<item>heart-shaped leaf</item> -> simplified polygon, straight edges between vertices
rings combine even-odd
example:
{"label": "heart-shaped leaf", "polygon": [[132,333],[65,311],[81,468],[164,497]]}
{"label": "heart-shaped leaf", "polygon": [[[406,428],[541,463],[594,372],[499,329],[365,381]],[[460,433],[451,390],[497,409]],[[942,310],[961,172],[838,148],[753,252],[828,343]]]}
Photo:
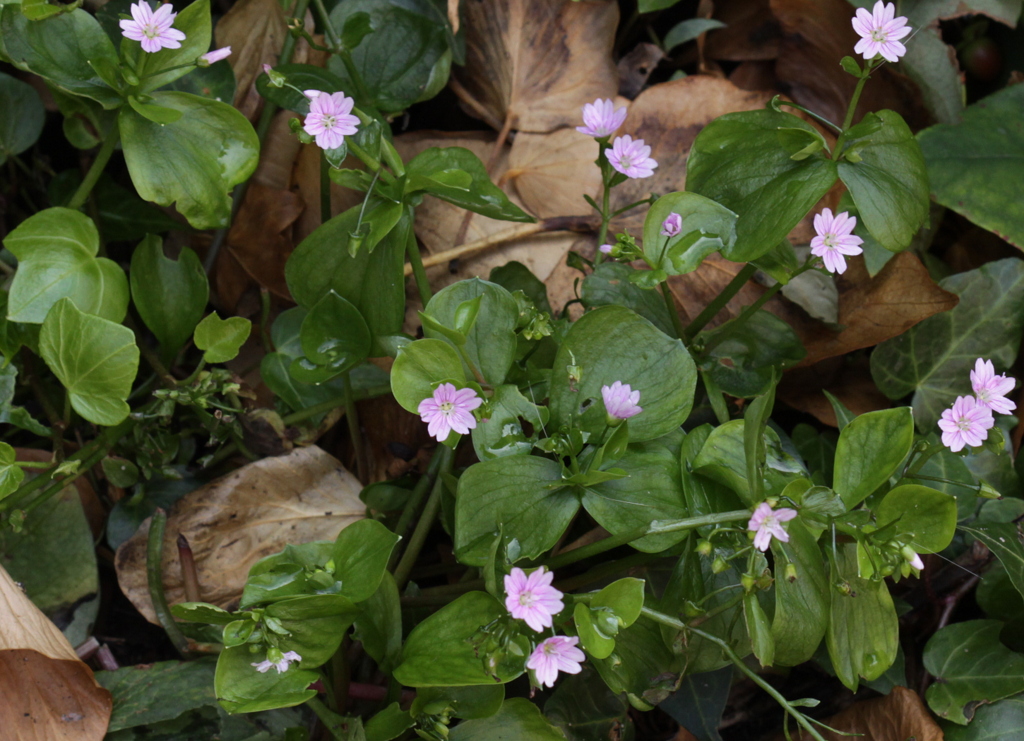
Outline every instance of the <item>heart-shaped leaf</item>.
{"label": "heart-shaped leaf", "polygon": [[216,313],[211,313],[196,326],[194,333],[194,341],[197,348],[204,351],[204,360],[209,363],[221,363],[226,362],[236,357],[241,347],[249,336],[252,326],[250,320],[235,316],[222,321]]}

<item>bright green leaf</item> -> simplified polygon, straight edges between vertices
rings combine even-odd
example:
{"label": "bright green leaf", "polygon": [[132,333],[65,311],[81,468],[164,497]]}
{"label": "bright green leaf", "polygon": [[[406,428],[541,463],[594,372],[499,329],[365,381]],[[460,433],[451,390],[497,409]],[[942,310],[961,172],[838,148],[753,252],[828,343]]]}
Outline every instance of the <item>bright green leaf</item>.
{"label": "bright green leaf", "polygon": [[391,385],[396,401],[409,412],[417,413],[419,403],[432,395],[436,387],[444,382],[450,382],[460,388],[464,386],[466,379],[461,359],[452,346],[441,340],[433,339],[423,339],[411,343],[400,349],[391,370]]}
{"label": "bright green leaf", "polygon": [[[705,257],[716,251],[730,249],[736,238],[736,214],[718,203],[692,192],[675,192],[660,197],[649,210],[644,222],[643,245],[645,256],[655,267],[674,275],[689,273],[697,269]],[[666,237],[661,234],[663,222],[672,214],[678,214],[682,219],[682,227],[678,236]]]}
{"label": "bright green leaf", "polygon": [[887,493],[876,509],[879,528],[896,521],[896,534],[919,553],[938,553],[949,545],[955,533],[957,518],[956,498],[935,489],[914,484],[907,484],[896,487]]}
{"label": "bright green leaf", "polygon": [[247,319],[236,316],[223,320],[214,312],[199,322],[194,331],[194,341],[197,348],[204,351],[204,360],[209,363],[221,363],[226,362],[236,357],[241,347],[248,338],[251,331],[251,322]]}
{"label": "bright green leaf", "polygon": [[247,645],[226,648],[219,656],[215,677],[215,691],[220,704],[231,713],[245,713],[298,705],[315,696],[317,691],[308,686],[319,679],[319,674],[315,671],[300,669],[293,665],[283,673],[272,670],[261,674],[251,665],[264,659],[261,653],[250,653]]}
{"label": "bright green leaf", "polygon": [[965,726],[944,725],[944,741],[1005,741],[1009,739],[1024,738],[1024,695],[1018,695],[987,705],[981,705],[976,708],[970,724]]}
{"label": "bright green leaf", "polygon": [[313,306],[302,321],[300,336],[303,352],[311,362],[327,367],[332,375],[338,375],[364,361],[370,353],[372,342],[370,331],[356,307],[332,290]]}
{"label": "bright green leaf", "polygon": [[364,519],[351,524],[342,530],[335,543],[332,556],[335,567],[335,577],[342,582],[341,594],[356,602],[361,602],[371,597],[377,590],[385,573],[390,555],[399,538],[381,523],[371,519]]}
{"label": "bright green leaf", "polygon": [[875,411],[860,415],[848,424],[841,433],[837,445],[834,469],[834,489],[842,498],[848,509],[852,509],[885,482],[909,453],[914,441],[913,416],[910,407],[899,407],[892,409]]}
{"label": "bright green leaf", "polygon": [[16,457],[14,449],[7,442],[0,442],[0,500],[16,491],[24,479],[24,469],[15,464]]}
{"label": "bright green leaf", "polygon": [[[826,632],[829,618],[829,587],[821,552],[813,536],[798,518],[788,524],[786,529],[791,539],[786,544],[774,538],[771,543],[775,566],[775,608],[771,629],[775,645],[775,664],[782,666],[795,666],[808,660],[813,656]],[[789,562],[796,568],[796,579],[792,582],[785,576],[785,566]]]}
{"label": "bright green leaf", "polygon": [[525,698],[514,698],[505,700],[497,714],[485,719],[467,720],[452,729],[449,736],[452,741],[502,741],[506,739],[520,739],[534,741],[564,741],[565,735],[541,714],[540,708]]}

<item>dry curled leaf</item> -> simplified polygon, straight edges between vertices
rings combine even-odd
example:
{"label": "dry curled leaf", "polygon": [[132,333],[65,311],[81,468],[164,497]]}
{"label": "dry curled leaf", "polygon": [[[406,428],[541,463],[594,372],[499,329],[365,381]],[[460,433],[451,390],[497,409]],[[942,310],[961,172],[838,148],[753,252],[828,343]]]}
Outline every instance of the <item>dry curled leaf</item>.
{"label": "dry curled leaf", "polygon": [[[365,506],[358,497],[362,486],[336,459],[316,446],[295,449],[287,455],[257,460],[194,491],[178,501],[169,513],[162,562],[163,581],[169,604],[185,601],[175,541],[179,533],[186,537],[193,550],[203,600],[226,609],[236,607],[251,565],[262,558],[281,551],[287,544],[334,539],[345,526],[364,517]],[[147,583],[146,560],[149,520],[117,551],[115,565],[121,590],[147,619],[156,623]]]}
{"label": "dry curled leaf", "polygon": [[595,162],[599,154],[599,148],[595,140],[578,132],[572,128],[563,128],[547,134],[520,133],[516,136],[508,156],[508,169],[501,179],[513,184],[526,209],[539,218],[584,214],[592,210],[582,196],[600,198],[601,184],[601,173]]}
{"label": "dry curled leaf", "polygon": [[822,361],[812,366],[800,367],[788,370],[784,375],[777,389],[777,398],[795,409],[811,414],[824,424],[834,427],[838,426],[834,409],[822,391],[827,391],[834,396],[856,415],[891,407],[892,403],[877,387],[872,379],[866,356],[852,361],[846,358],[836,357]]}
{"label": "dry curled leaf", "polygon": [[778,55],[781,30],[770,9],[768,0],[716,0],[714,18],[725,24],[725,28],[716,29],[708,33],[704,48],[705,56],[717,60],[745,62],[775,59]]}
{"label": "dry curled leaf", "polygon": [[[873,741],[943,741],[944,735],[942,730],[931,716],[921,698],[914,691],[897,686],[886,696],[874,699],[857,702],[824,722],[841,733],[837,733],[821,729],[817,729],[827,741],[849,741],[851,734]],[[797,737],[801,741],[808,741],[811,737],[804,732]],[[777,738],[781,741],[782,733]]]}
{"label": "dry curled leaf", "polygon": [[463,18],[466,35],[466,65],[454,70],[456,82],[454,88],[469,110],[497,129],[509,128],[522,131],[545,132],[579,122],[581,106],[598,98],[613,98],[619,85],[617,71],[611,56],[619,16],[618,3],[612,0],[474,0],[463,5]]}
{"label": "dry curled leaf", "polygon": [[82,662],[59,629],[36,608],[4,569],[0,566],[0,699],[0,732],[4,741],[101,741],[106,733],[112,709],[111,694],[97,684],[89,667]]}
{"label": "dry curled leaf", "polygon": [[285,264],[293,249],[292,238],[292,226],[303,212],[305,205],[301,196],[289,190],[272,188],[253,181],[248,188],[240,209],[227,236],[227,245],[232,254],[245,271],[260,285],[286,301],[291,298],[284,276]]}

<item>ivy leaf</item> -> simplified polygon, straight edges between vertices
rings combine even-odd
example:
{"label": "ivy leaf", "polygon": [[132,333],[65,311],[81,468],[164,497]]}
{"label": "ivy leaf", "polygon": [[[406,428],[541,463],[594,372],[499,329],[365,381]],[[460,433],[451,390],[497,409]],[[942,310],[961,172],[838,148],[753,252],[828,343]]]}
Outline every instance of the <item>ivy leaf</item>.
{"label": "ivy leaf", "polygon": [[96,71],[98,66],[117,67],[119,60],[115,47],[94,17],[85,10],[78,9],[40,21],[31,21],[25,17],[17,4],[6,4],[0,8],[0,56],[10,60],[15,67],[39,75],[61,90],[74,95],[87,97],[108,109],[116,108],[123,103],[121,95],[107,84]]}
{"label": "ivy leaf", "polygon": [[231,212],[230,189],[249,178],[258,163],[259,141],[248,119],[230,105],[186,92],[154,92],[152,104],[181,112],[181,118],[171,123],[155,123],[128,106],[122,107],[118,119],[125,159],[133,182],[141,197],[165,207],[173,204],[192,226],[202,229],[228,226]]}
{"label": "ivy leaf", "polygon": [[130,410],[126,401],[138,369],[139,353],[132,331],[121,325],[79,310],[70,298],[63,298],[52,307],[43,322],[39,341],[40,353],[47,365],[65,387],[74,410],[87,420],[96,424],[110,426],[118,424],[126,418]]}
{"label": "ivy leaf", "polygon": [[960,725],[966,725],[973,716],[975,706],[981,702],[993,702],[1024,691],[1024,655],[1010,650],[1002,644],[999,637],[1004,623],[996,620],[972,620],[947,626],[934,634],[926,644],[923,656],[924,666],[936,679],[924,695],[930,708],[938,715]]}
{"label": "ivy leaf", "polygon": [[197,348],[205,351],[203,358],[207,363],[221,363],[226,362],[236,357],[242,345],[248,338],[252,326],[250,320],[235,316],[222,321],[215,312],[209,315],[195,327],[194,336],[194,341]]}
{"label": "ivy leaf", "polygon": [[733,246],[721,252],[729,260],[745,262],[758,258],[780,243],[835,182],[837,171],[835,163],[820,153],[794,160],[808,145],[825,144],[823,137],[810,125],[792,114],[766,110],[730,113],[716,119],[706,126],[695,139],[687,161],[687,189],[711,199],[739,215],[736,225],[736,240]]}
{"label": "ivy leaf", "polygon": [[188,247],[183,248],[178,260],[171,260],[164,255],[161,238],[149,234],[136,248],[132,256],[130,278],[133,300],[141,318],[159,341],[165,358],[170,358],[183,347],[202,318],[209,298],[209,283],[202,265],[195,253]]}
{"label": "ivy leaf", "polygon": [[11,287],[7,310],[7,320],[38,324],[44,321],[53,305],[61,299],[69,298],[85,312],[116,322],[122,321],[126,315],[128,299],[128,282],[121,267],[107,258],[96,257],[99,249],[99,235],[91,219],[80,212],[64,208],[50,208],[29,217],[5,238],[4,244],[20,261]]}
{"label": "ivy leaf", "polygon": [[45,116],[45,110],[37,92],[30,85],[0,72],[0,165],[4,164],[8,156],[19,154],[33,145],[41,134]]}
{"label": "ivy leaf", "polygon": [[1024,88],[1014,84],[964,109],[961,123],[937,125],[919,132],[918,137],[927,167],[935,200],[1024,250],[1024,217],[1020,212],[1017,191],[1024,154],[1024,124],[1019,113],[1024,104]]}
{"label": "ivy leaf", "polygon": [[1024,538],[1016,522],[977,524],[970,527],[960,528],[984,543],[1002,564],[1010,580],[1023,597],[1024,595]]}
{"label": "ivy leaf", "polygon": [[893,111],[883,110],[876,113],[869,113],[847,132],[843,158],[838,165],[838,174],[847,188],[867,229],[881,245],[893,252],[907,248],[928,215],[929,206],[927,173],[921,149],[903,118]]}
{"label": "ivy leaf", "polygon": [[16,455],[13,447],[4,442],[0,442],[0,500],[14,492],[20,485],[25,477],[24,469],[16,465]]}
{"label": "ivy leaf", "polygon": [[1017,356],[1024,327],[1024,260],[1008,258],[945,278],[939,286],[960,296],[959,304],[951,310],[929,317],[899,336],[881,343],[873,352],[870,359],[872,377],[880,390],[891,399],[898,399],[913,391],[914,416],[919,430],[933,429],[943,409],[951,405],[957,395],[972,393],[969,374],[978,357],[991,359],[998,370],[1009,367]]}

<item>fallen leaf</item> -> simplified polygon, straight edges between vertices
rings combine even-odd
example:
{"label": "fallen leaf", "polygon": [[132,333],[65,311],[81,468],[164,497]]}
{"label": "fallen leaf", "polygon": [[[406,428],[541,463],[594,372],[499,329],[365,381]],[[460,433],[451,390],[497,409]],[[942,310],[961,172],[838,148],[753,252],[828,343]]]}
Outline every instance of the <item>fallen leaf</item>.
{"label": "fallen leaf", "polygon": [[778,80],[774,70],[774,60],[766,61],[749,61],[740,63],[728,76],[729,81],[741,89],[749,91],[775,91],[778,87]]}
{"label": "fallen leaf", "polygon": [[227,236],[227,247],[240,265],[258,284],[284,300],[292,300],[284,277],[285,263],[293,250],[292,237],[292,227],[306,207],[302,197],[291,190],[269,187],[253,181],[249,186],[238,213]]}
{"label": "fallen leaf", "polygon": [[593,211],[582,196],[588,195],[595,199],[601,196],[601,173],[595,162],[599,154],[599,147],[594,139],[578,132],[573,128],[563,128],[547,134],[519,133],[512,144],[508,157],[508,168],[501,179],[513,184],[526,210],[539,218],[585,214]]}
{"label": "fallen leaf", "polygon": [[[301,146],[293,171],[293,184],[307,208],[303,211],[295,223],[293,242],[296,246],[321,224],[320,203],[320,171],[321,151],[314,143]],[[330,186],[331,194],[331,215],[335,216],[362,202],[366,194],[338,185],[332,181]],[[352,169],[364,169],[364,165],[355,156],[349,156],[341,167]]]}
{"label": "fallen leaf", "polygon": [[[821,324],[819,330],[802,336],[808,354],[800,365],[811,365],[823,359],[848,353],[858,349],[874,346],[887,339],[901,334],[914,325],[935,314],[952,309],[958,302],[957,296],[940,288],[932,279],[927,269],[915,255],[909,252],[902,252],[894,256],[874,278],[854,283],[848,279],[840,292],[839,305],[839,324],[845,328],[837,333]],[[854,273],[862,268],[863,262],[859,259],[849,272]]]}
{"label": "fallen leaf", "polygon": [[4,569],[0,566],[0,698],[0,727],[5,741],[101,741],[106,733],[112,709],[111,694],[98,685],[89,667],[78,658],[73,648],[57,627],[38,610]]}
{"label": "fallen leaf", "polygon": [[619,94],[627,98],[632,99],[642,90],[651,74],[666,55],[659,45],[642,42],[620,59],[617,66],[619,78]]}
{"label": "fallen leaf", "polygon": [[[844,0],[771,0],[770,6],[783,31],[775,71],[789,97],[837,124],[842,123],[857,80],[841,69],[840,62],[842,57],[853,54],[853,48],[859,39],[850,22],[856,9]],[[914,131],[928,125],[930,118],[916,85],[887,65],[874,73],[864,88],[854,121],[867,112],[890,108],[901,114]]]}
{"label": "fallen leaf", "polygon": [[618,74],[612,58],[612,50],[619,17],[618,3],[612,0],[475,0],[463,4],[463,24],[466,35],[466,64],[453,70],[456,84],[452,87],[471,112],[497,129],[542,132],[580,123],[581,107],[597,98],[613,98],[618,87]]}
{"label": "fallen leaf", "polygon": [[716,0],[714,18],[724,23],[726,27],[708,32],[704,52],[707,57],[719,60],[740,62],[775,59],[778,55],[781,32],[778,22],[771,11],[768,0]]}
{"label": "fallen leaf", "polygon": [[[175,543],[178,533],[186,536],[193,550],[203,600],[226,609],[236,607],[251,565],[260,559],[283,550],[284,545],[334,539],[343,527],[364,517],[365,507],[358,496],[362,486],[336,459],[318,447],[298,448],[286,455],[257,460],[184,496],[169,512],[162,562],[163,580],[169,604],[183,602],[185,597]],[[146,520],[131,539],[117,550],[115,565],[121,590],[150,622],[156,622],[149,593],[146,570],[146,552],[150,519]]]}
{"label": "fallen leaf", "polygon": [[876,386],[870,374],[867,358],[857,358],[854,362],[840,356],[822,361],[812,366],[794,368],[785,372],[777,390],[777,398],[795,409],[811,414],[824,424],[834,427],[838,427],[834,409],[822,391],[827,391],[837,398],[856,415],[891,407],[892,403]]}
{"label": "fallen leaf", "polygon": [[260,159],[256,170],[249,182],[259,183],[268,187],[282,189],[288,188],[292,183],[295,164],[302,145],[291,130],[289,122],[291,118],[298,118],[298,114],[291,111],[279,111],[273,118],[261,146]]}
{"label": "fallen leaf", "polygon": [[[583,273],[569,265],[566,259],[570,251],[576,252],[589,260],[593,260],[596,254],[597,241],[595,236],[584,236],[574,235],[573,241],[566,252],[544,280],[547,290],[549,301],[555,316],[560,315],[566,305],[578,298],[579,286],[585,277]],[[570,310],[570,316],[575,320],[582,316],[583,308],[580,303],[574,303]]]}
{"label": "fallen leaf", "polygon": [[[827,741],[848,741],[852,734],[874,741],[943,741],[943,732],[928,711],[924,703],[916,693],[904,687],[896,686],[887,696],[857,702],[839,713],[825,720],[826,725],[836,729],[842,733],[831,732],[823,728],[817,729]],[[803,732],[797,737],[801,741],[809,741],[810,735]],[[783,734],[777,734],[776,741],[781,741]]]}
{"label": "fallen leaf", "polygon": [[[277,65],[284,41],[288,34],[286,14],[278,0],[240,0],[220,19],[215,28],[216,47],[232,46],[232,54],[228,59],[236,78],[236,90],[234,104],[249,120],[255,120],[263,106],[263,100],[255,89],[255,80],[263,71],[263,64]],[[310,47],[304,39],[299,39],[291,61],[296,64],[310,62]],[[314,28],[311,14],[307,13],[304,24],[307,31],[312,34]]]}

